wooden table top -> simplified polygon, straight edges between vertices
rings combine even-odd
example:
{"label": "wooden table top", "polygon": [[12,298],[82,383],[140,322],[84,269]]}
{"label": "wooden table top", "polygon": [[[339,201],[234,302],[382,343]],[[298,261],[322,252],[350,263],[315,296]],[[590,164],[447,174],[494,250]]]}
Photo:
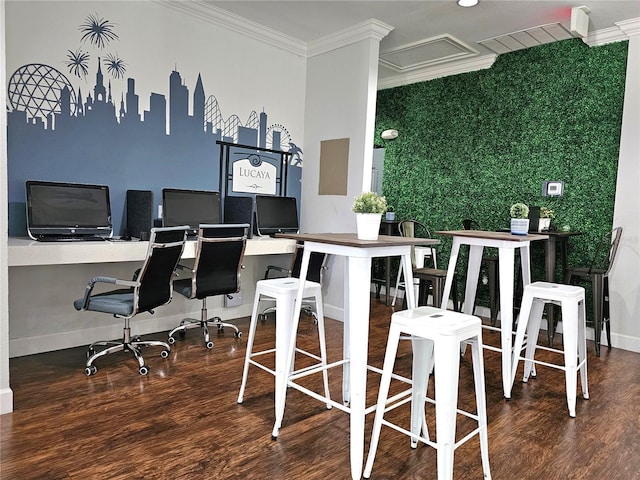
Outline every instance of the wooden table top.
{"label": "wooden table top", "polygon": [[441,235],[475,238],[482,238],[494,240],[511,241],[516,242],[529,241],[544,240],[548,239],[548,235],[544,234],[534,234],[530,233],[526,235],[514,235],[509,232],[483,231],[484,230],[454,230],[452,231],[437,231],[434,233]]}
{"label": "wooden table top", "polygon": [[317,233],[289,234],[283,233],[281,234],[276,234],[276,238],[285,238],[300,241],[312,241],[314,242],[362,248],[373,247],[403,246],[410,245],[437,245],[441,243],[439,239],[434,239],[407,237],[383,235],[379,235],[377,240],[359,240],[356,233]]}

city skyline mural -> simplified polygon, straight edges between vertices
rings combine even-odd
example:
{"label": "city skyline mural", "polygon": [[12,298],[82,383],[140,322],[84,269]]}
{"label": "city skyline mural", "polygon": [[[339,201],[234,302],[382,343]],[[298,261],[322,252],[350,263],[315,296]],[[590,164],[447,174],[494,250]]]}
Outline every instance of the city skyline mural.
{"label": "city skyline mural", "polygon": [[221,158],[219,141],[261,148],[260,159],[277,163],[284,157],[277,152],[288,152],[289,163],[285,190],[287,195],[300,198],[302,151],[294,142],[286,127],[279,123],[268,124],[267,112],[250,111],[244,123],[236,112],[224,119],[217,97],[212,94],[207,95],[202,74],[192,81],[192,92],[176,66],[168,74],[168,94],[153,91],[148,94],[148,110],[141,107],[141,89],[134,77],[127,75],[128,64],[113,48],[119,40],[116,23],[95,13],[88,15],[79,27],[80,46],[68,49],[62,63],[67,72],[45,63],[24,63],[8,77],[7,95],[8,111],[8,140],[9,224],[11,236],[24,231],[25,183],[28,179],[105,184],[110,186],[114,229],[115,234],[122,232],[126,193],[128,189],[154,191],[154,204],[159,204],[163,187],[221,190]]}

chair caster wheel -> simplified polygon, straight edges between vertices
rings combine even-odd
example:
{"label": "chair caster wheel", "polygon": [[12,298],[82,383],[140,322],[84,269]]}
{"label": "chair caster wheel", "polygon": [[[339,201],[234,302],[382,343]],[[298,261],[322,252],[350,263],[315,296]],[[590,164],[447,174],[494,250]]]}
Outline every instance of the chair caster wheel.
{"label": "chair caster wheel", "polygon": [[174,337],[169,337],[168,339],[168,343],[171,345],[175,344],[176,341]]}
{"label": "chair caster wheel", "polygon": [[94,375],[97,371],[97,367],[93,366],[90,366],[85,368],[85,372],[86,376],[90,376]]}
{"label": "chair caster wheel", "polygon": [[211,341],[209,341],[205,343],[206,348],[208,349],[212,349],[214,345],[215,344]]}
{"label": "chair caster wheel", "polygon": [[239,332],[235,332],[234,335],[237,338],[241,338],[242,336],[242,332],[238,331]]}
{"label": "chair caster wheel", "polygon": [[147,375],[149,372],[149,367],[145,365],[144,365],[140,367],[139,370],[140,375]]}
{"label": "chair caster wheel", "polygon": [[161,351],[161,355],[160,353],[161,358],[166,358],[168,357],[170,352],[168,350],[165,350]]}

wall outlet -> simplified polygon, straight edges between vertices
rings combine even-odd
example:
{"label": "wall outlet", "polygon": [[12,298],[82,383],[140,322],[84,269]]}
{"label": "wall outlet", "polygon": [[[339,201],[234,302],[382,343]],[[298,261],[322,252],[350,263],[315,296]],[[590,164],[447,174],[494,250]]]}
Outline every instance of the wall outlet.
{"label": "wall outlet", "polygon": [[242,290],[238,292],[233,294],[227,295],[224,296],[224,306],[227,307],[234,307],[241,306],[243,302],[242,294]]}

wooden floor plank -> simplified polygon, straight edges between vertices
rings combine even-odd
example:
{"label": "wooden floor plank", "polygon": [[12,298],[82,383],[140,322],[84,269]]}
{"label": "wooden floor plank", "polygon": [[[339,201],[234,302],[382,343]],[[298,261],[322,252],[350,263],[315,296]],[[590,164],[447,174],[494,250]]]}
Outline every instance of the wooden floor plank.
{"label": "wooden floor plank", "polygon": [[[152,371],[145,378],[137,373],[137,362],[121,353],[97,361],[98,374],[87,378],[82,370],[86,351],[81,347],[9,360],[15,412],[0,416],[0,476],[3,480],[56,479],[306,479],[310,480],[345,479],[349,477],[348,416],[290,388],[282,430],[276,442],[269,437],[273,424],[273,376],[252,367],[243,405],[236,404],[245,352],[248,318],[236,321],[246,336],[236,340],[230,331],[214,337],[215,347],[208,351],[195,330],[190,330],[185,340],[176,342],[168,359],[161,359],[157,349],[149,348],[144,356]],[[595,357],[592,343],[588,344],[589,401],[578,395],[575,419],[568,417],[563,372],[539,366],[538,377],[524,384],[517,378],[511,402],[503,399],[499,355],[485,350],[485,365],[490,458],[493,480],[558,479],[638,479],[640,468],[640,401],[640,354],[604,347],[600,358]],[[435,451],[423,445],[412,451],[407,437],[384,427],[371,479],[436,479]],[[381,368],[392,309],[372,299],[369,363]],[[455,479],[482,478],[478,440],[474,438],[458,449],[455,455]],[[460,366],[460,405],[473,409],[473,380],[469,351]],[[341,358],[342,323],[327,319],[327,339],[330,362]],[[298,338],[299,347],[317,351],[317,329],[308,317],[303,318]],[[259,324],[256,341],[257,350],[274,344],[274,319]],[[410,342],[402,342],[397,356],[396,369],[409,377],[411,362]],[[339,372],[330,372],[331,395],[340,399],[341,377]],[[369,375],[368,405],[376,401],[378,374]],[[408,411],[398,410],[392,418],[408,422]],[[485,342],[498,343],[498,334],[485,332]],[[366,437],[368,442],[373,417],[368,415]],[[320,376],[310,384],[321,391]],[[469,427],[462,418],[458,426],[460,431]],[[429,428],[436,430],[430,415]]]}

